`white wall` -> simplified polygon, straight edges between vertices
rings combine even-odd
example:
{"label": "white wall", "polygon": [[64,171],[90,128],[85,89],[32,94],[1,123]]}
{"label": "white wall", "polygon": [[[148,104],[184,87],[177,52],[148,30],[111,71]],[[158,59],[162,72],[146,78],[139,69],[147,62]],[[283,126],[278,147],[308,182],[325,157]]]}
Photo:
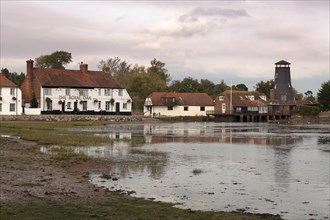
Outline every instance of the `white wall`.
{"label": "white wall", "polygon": [[152,112],[148,111],[146,105],[144,108],[144,115],[147,116],[152,116],[154,115],[155,117],[162,116],[170,116],[174,117],[179,116],[206,116],[206,111],[214,110],[214,106],[205,106],[205,110],[203,111],[200,110],[200,106],[188,106],[188,111],[184,111],[184,106],[173,106],[173,110],[168,110],[168,107],[166,106],[151,106],[152,108]]}
{"label": "white wall", "polygon": [[[0,105],[0,115],[21,115],[22,113],[22,94],[20,89],[18,88],[12,87],[13,88],[14,90],[14,94],[10,94],[11,88],[11,87],[5,87],[0,87],[1,91],[0,98],[1,96]],[[14,108],[10,109],[10,107],[11,106]]]}
{"label": "white wall", "polygon": [[29,108],[25,107],[24,112],[26,115],[40,115],[41,113],[41,109],[39,108]]}
{"label": "white wall", "polygon": [[[116,112],[116,103],[119,103],[120,108],[120,112],[131,112],[132,106],[132,100],[128,93],[127,93],[126,89],[122,89],[122,95],[119,94],[119,89],[110,89],[110,94],[105,94],[105,88],[83,89],[79,89],[69,88],[69,94],[71,95],[66,95],[66,88],[51,88],[47,89],[45,88],[41,88],[41,100],[40,107],[42,111],[46,111],[51,109],[47,109],[47,103],[46,98],[50,98],[52,101],[52,106],[51,110],[57,110],[62,111],[62,104],[59,103],[59,101],[65,102],[65,111],[74,111],[74,102],[77,102],[77,107],[80,111],[84,111],[81,101],[87,101],[87,111],[99,111]],[[106,109],[106,102],[113,98],[115,100],[113,105],[109,104],[109,109]],[[80,90],[86,90],[87,94],[83,96]],[[46,94],[46,90],[50,90],[50,94]],[[124,105],[126,105],[126,109],[124,109]],[[100,101],[100,106],[98,105]]]}

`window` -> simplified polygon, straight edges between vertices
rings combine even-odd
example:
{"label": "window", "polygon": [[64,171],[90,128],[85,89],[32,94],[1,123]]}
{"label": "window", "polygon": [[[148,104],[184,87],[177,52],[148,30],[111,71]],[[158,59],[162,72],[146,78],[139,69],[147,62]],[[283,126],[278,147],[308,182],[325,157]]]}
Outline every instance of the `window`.
{"label": "window", "polygon": [[105,110],[110,110],[110,101],[106,101],[105,104]]}
{"label": "window", "polygon": [[254,106],[250,106],[249,108],[248,106],[248,111],[258,111],[258,107]]}
{"label": "window", "polygon": [[15,112],[15,103],[10,103],[9,110],[11,112]]}
{"label": "window", "polygon": [[44,95],[52,95],[51,92],[51,88],[44,88]]}
{"label": "window", "polygon": [[219,101],[224,101],[224,96],[219,96]]}
{"label": "window", "polygon": [[167,109],[168,111],[172,111],[173,110],[173,106],[168,106]]}
{"label": "window", "polygon": [[66,89],[65,92],[66,95],[69,96],[70,96],[70,89]]}
{"label": "window", "polygon": [[241,112],[241,107],[237,107],[236,110],[236,112]]}
{"label": "window", "polygon": [[119,89],[118,94],[119,96],[123,96],[123,89]]}
{"label": "window", "polygon": [[200,111],[205,111],[205,106],[201,106],[200,109]]}
{"label": "window", "polygon": [[15,95],[15,88],[10,88],[10,95]]}
{"label": "window", "polygon": [[98,108],[101,109],[101,101],[98,101]]}
{"label": "window", "polygon": [[98,95],[101,96],[101,89],[98,89]]}
{"label": "window", "polygon": [[79,96],[88,96],[88,90],[86,89],[80,89],[79,92]]}
{"label": "window", "polygon": [[127,109],[127,103],[123,103],[123,109]]}
{"label": "window", "polygon": [[275,73],[275,79],[278,78],[278,73]]}
{"label": "window", "polygon": [[106,96],[110,96],[110,89],[104,89],[104,95]]}
{"label": "window", "polygon": [[2,112],[2,103],[0,103],[0,112]]}
{"label": "window", "polygon": [[184,106],[184,111],[188,111],[189,107],[188,109],[188,106]]}
{"label": "window", "polygon": [[82,103],[83,107],[83,111],[87,111],[87,101],[83,101]]}
{"label": "window", "polygon": [[224,103],[222,103],[222,113],[225,113],[226,111],[226,104]]}
{"label": "window", "polygon": [[71,102],[67,102],[67,109],[71,109]]}
{"label": "window", "polygon": [[0,88],[0,95],[2,95],[2,88]]}

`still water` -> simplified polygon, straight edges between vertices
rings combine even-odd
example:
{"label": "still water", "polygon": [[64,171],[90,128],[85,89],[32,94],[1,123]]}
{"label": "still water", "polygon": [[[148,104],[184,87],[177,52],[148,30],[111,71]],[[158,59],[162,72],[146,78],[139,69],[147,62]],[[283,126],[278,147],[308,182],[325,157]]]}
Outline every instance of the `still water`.
{"label": "still water", "polygon": [[177,207],[198,210],[233,211],[242,211],[254,213],[265,213],[278,214],[287,219],[329,219],[330,201],[330,125],[278,125],[263,123],[178,123],[122,125],[111,125],[99,128],[87,128],[82,130],[97,135],[108,136],[116,141],[109,146],[84,148],[79,148],[75,151],[82,151],[93,157],[112,159],[113,167],[103,173],[93,173],[90,177],[93,184],[115,190],[121,190],[129,193],[133,196],[175,203]]}

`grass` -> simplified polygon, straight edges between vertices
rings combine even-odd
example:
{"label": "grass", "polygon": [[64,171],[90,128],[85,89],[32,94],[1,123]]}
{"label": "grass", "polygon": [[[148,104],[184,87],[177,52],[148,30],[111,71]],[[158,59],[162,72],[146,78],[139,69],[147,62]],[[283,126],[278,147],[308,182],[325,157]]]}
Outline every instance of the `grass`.
{"label": "grass", "polygon": [[203,171],[200,169],[193,169],[192,173],[195,175],[198,175],[202,173]]}
{"label": "grass", "polygon": [[256,220],[261,219],[265,220],[270,219],[280,219],[279,217],[275,217],[268,215],[262,215],[244,214],[237,212],[225,213],[227,212],[206,212],[186,210],[173,208],[171,204],[156,202],[135,198],[129,198],[118,193],[108,193],[113,202],[109,202],[95,206],[63,204],[31,204],[19,207],[11,206],[12,207],[2,206],[0,210],[0,219],[42,219],[46,220],[51,219],[109,219],[113,220],[132,219],[154,220],[155,219],[187,219],[191,220],[214,219],[245,219]]}
{"label": "grass", "polygon": [[70,146],[81,146],[100,145],[112,142],[111,138],[101,136],[97,136],[82,134],[77,134],[69,129],[72,128],[82,126],[98,126],[103,125],[99,122],[35,122],[28,121],[30,122],[22,121],[18,122],[1,122],[0,133],[14,136],[18,136],[25,140],[34,141],[40,144],[50,145],[50,144]]}

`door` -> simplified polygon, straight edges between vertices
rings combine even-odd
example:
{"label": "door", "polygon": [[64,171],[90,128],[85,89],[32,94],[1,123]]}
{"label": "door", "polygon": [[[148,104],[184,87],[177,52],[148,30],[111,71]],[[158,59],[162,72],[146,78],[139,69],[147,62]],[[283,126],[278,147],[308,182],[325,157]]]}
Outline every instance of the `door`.
{"label": "door", "polygon": [[62,112],[65,112],[65,102],[63,100],[62,104],[61,109],[62,107]]}
{"label": "door", "polygon": [[119,114],[120,112],[120,103],[117,102],[116,105],[116,114]]}
{"label": "door", "polygon": [[78,102],[76,102],[78,101],[74,102],[74,112],[77,112],[78,110],[77,105],[78,107]]}

